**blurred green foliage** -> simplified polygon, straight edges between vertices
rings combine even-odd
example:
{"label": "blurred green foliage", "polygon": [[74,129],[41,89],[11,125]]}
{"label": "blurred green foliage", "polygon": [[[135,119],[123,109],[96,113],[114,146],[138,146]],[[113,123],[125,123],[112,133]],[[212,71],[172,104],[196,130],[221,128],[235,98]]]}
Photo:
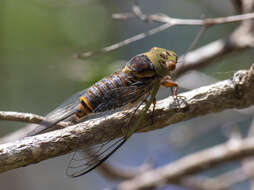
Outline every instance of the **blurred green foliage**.
{"label": "blurred green foliage", "polygon": [[[59,3],[57,2],[31,0],[27,1],[12,0],[1,2],[0,10],[1,14],[0,21],[0,93],[0,110],[8,110],[30,112],[42,114],[47,112],[73,93],[83,89],[106,74],[110,73],[110,64],[113,60],[112,56],[101,56],[87,60],[79,60],[73,57],[74,53],[98,48],[110,43],[115,37],[115,32],[110,15],[102,4],[98,2],[93,3],[82,1],[73,4],[69,1]],[[8,129],[14,130],[12,127]]]}
{"label": "blurred green foliage", "polygon": [[[62,8],[38,1],[24,1],[12,0],[10,1],[4,1],[1,7],[0,30],[0,56],[1,98],[6,100],[0,102],[0,106],[1,110],[11,110],[28,111],[41,110],[38,112],[43,112],[45,104],[49,104],[53,102],[58,98],[60,102],[66,95],[61,96],[61,93],[69,91],[70,95],[74,90],[73,88],[81,89],[88,85],[88,83],[93,81],[104,75],[107,70],[104,63],[111,61],[109,58],[97,58],[96,63],[91,66],[88,65],[96,61],[81,61],[73,58],[73,54],[80,51],[94,49],[103,45],[103,40],[109,36],[112,40],[114,31],[111,22],[110,15],[100,3],[81,3],[75,6],[62,6]],[[88,78],[86,83],[75,84],[68,77],[76,73],[69,73],[76,69],[70,70],[74,67],[83,68],[83,76],[87,73],[96,71],[98,76]],[[99,69],[102,63],[105,69]],[[95,16],[91,17],[92,13]]]}

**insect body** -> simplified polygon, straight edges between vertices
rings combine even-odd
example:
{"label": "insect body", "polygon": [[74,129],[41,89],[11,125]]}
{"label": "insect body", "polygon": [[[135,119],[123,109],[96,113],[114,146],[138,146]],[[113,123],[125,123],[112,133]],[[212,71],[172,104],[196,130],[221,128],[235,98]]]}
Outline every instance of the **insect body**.
{"label": "insect body", "polygon": [[[84,95],[80,97],[80,104],[79,108],[76,113],[77,117],[81,118],[92,112],[102,112],[123,106],[130,103],[134,103],[141,98],[151,91],[152,87],[152,81],[160,79],[166,75],[171,71],[175,69],[177,58],[175,53],[161,48],[152,48],[149,52],[135,56],[128,62],[122,70],[111,75],[110,76],[99,81],[89,88]],[[164,79],[162,83],[165,86],[176,86],[176,84]]]}
{"label": "insect body", "polygon": [[[155,103],[155,97],[160,85],[168,87],[175,87],[174,95],[177,95],[177,84],[170,80],[169,73],[175,69],[177,61],[177,57],[174,52],[162,48],[154,47],[148,52],[137,55],[130,60],[121,71],[114,73],[108,77],[104,78],[85,90],[79,93],[64,104],[60,106],[46,117],[50,124],[41,126],[29,135],[35,135],[57,124],[58,122],[69,119],[74,117],[78,121],[84,118],[91,113],[103,112],[128,105],[134,105],[138,102],[143,101],[151,94],[150,102],[145,111],[147,111],[153,101]],[[84,174],[90,171],[99,165],[104,161],[124,143],[136,130],[132,129],[128,134],[115,144],[108,148],[101,148],[99,151],[100,158],[96,161],[92,162],[90,160],[83,164],[81,169],[71,171],[71,176],[76,177]]]}

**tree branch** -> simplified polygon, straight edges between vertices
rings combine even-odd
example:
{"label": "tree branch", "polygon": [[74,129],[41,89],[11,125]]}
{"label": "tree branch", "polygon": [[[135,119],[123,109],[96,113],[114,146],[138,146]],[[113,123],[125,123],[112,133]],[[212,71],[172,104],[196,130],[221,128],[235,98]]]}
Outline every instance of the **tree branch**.
{"label": "tree branch", "polygon": [[[45,121],[45,117],[41,116],[31,113],[14,112],[8,111],[0,111],[0,120],[12,121],[25,122],[30,123],[39,124],[44,121]],[[36,125],[30,125],[26,127],[25,127],[6,136],[1,138],[0,140],[0,144],[5,143],[23,138],[30,132],[36,128],[38,126]],[[53,128],[56,129],[63,128],[68,126],[73,123],[66,121],[62,122],[60,122]]]}
{"label": "tree branch", "polygon": [[[82,147],[98,144],[122,136],[127,129],[135,123],[135,121],[141,112],[142,107],[137,111],[135,116],[133,116],[133,109],[115,113],[111,115],[89,120],[85,122],[59,130],[54,131],[44,134],[32,137],[25,138],[16,142],[4,144],[0,146],[0,172],[8,171],[8,170],[24,166],[74,151]],[[235,108],[239,109],[248,107],[254,104],[254,66],[253,64],[249,71],[240,71],[235,74],[232,80],[230,79],[216,83],[212,85],[199,88],[182,94],[178,97],[178,101],[174,100],[172,96],[163,100],[157,102],[155,111],[150,110],[146,115],[144,120],[138,131],[140,132],[149,131],[165,127],[171,124],[190,119],[199,116],[214,112],[219,112],[226,109]],[[151,119],[151,118],[153,118],[153,125]],[[130,118],[133,118],[130,123]]]}
{"label": "tree branch", "polygon": [[[43,121],[45,121],[45,117],[41,116],[31,113],[14,112],[10,111],[0,111],[0,120],[14,121],[30,123],[40,124]],[[60,122],[56,125],[60,128],[66,127],[71,124],[70,123],[70,122]]]}

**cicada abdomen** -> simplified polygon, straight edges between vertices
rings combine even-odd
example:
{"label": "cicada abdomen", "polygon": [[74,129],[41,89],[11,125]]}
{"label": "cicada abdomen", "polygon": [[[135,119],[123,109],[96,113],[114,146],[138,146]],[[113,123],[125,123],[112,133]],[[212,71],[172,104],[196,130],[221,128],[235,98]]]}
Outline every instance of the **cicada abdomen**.
{"label": "cicada abdomen", "polygon": [[124,72],[116,72],[108,77],[104,78],[93,85],[87,89],[85,93],[80,98],[80,109],[76,114],[78,118],[82,118],[87,115],[91,113],[103,112],[114,109],[122,107],[128,104],[134,104],[141,98],[150,91],[151,85],[149,85],[148,81],[141,82],[129,74]]}

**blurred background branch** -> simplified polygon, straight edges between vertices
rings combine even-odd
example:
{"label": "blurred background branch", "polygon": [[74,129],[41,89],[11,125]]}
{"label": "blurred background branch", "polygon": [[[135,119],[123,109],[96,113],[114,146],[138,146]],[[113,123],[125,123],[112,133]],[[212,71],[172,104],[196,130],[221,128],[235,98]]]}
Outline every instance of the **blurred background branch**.
{"label": "blurred background branch", "polygon": [[[184,25],[193,25],[209,27],[220,24],[250,20],[254,19],[254,13],[246,13],[244,14],[225,17],[216,18],[196,19],[185,19],[173,18],[166,15],[159,14],[153,15],[147,15],[143,13],[138,5],[133,5],[133,13],[123,13],[113,14],[111,18],[125,20],[131,18],[137,18],[141,20],[149,23],[153,22],[166,23],[155,28],[122,41],[94,52],[86,52],[75,55],[75,57],[80,58],[86,58],[90,56],[96,55],[99,53],[104,53],[112,51],[142,39],[160,32],[169,28],[173,26]],[[235,39],[231,39],[233,40],[230,44],[228,48],[233,49],[238,49],[245,48],[241,46],[249,47],[247,46],[253,47],[254,40],[253,35],[249,36],[250,32],[246,32],[246,33],[250,39],[247,44],[240,44]],[[225,50],[220,53],[224,54]],[[249,10],[245,12],[250,12]]]}
{"label": "blurred background branch", "polygon": [[117,189],[122,190],[133,190],[146,189],[164,185],[169,182],[173,181],[173,183],[176,182],[184,176],[194,174],[203,170],[206,169],[212,168],[220,164],[230,161],[244,158],[244,157],[252,155],[254,151],[251,148],[254,144],[253,138],[247,138],[243,140],[231,141],[227,143],[198,152],[187,156],[172,163],[171,163],[164,167],[148,171],[128,181],[121,183]]}

